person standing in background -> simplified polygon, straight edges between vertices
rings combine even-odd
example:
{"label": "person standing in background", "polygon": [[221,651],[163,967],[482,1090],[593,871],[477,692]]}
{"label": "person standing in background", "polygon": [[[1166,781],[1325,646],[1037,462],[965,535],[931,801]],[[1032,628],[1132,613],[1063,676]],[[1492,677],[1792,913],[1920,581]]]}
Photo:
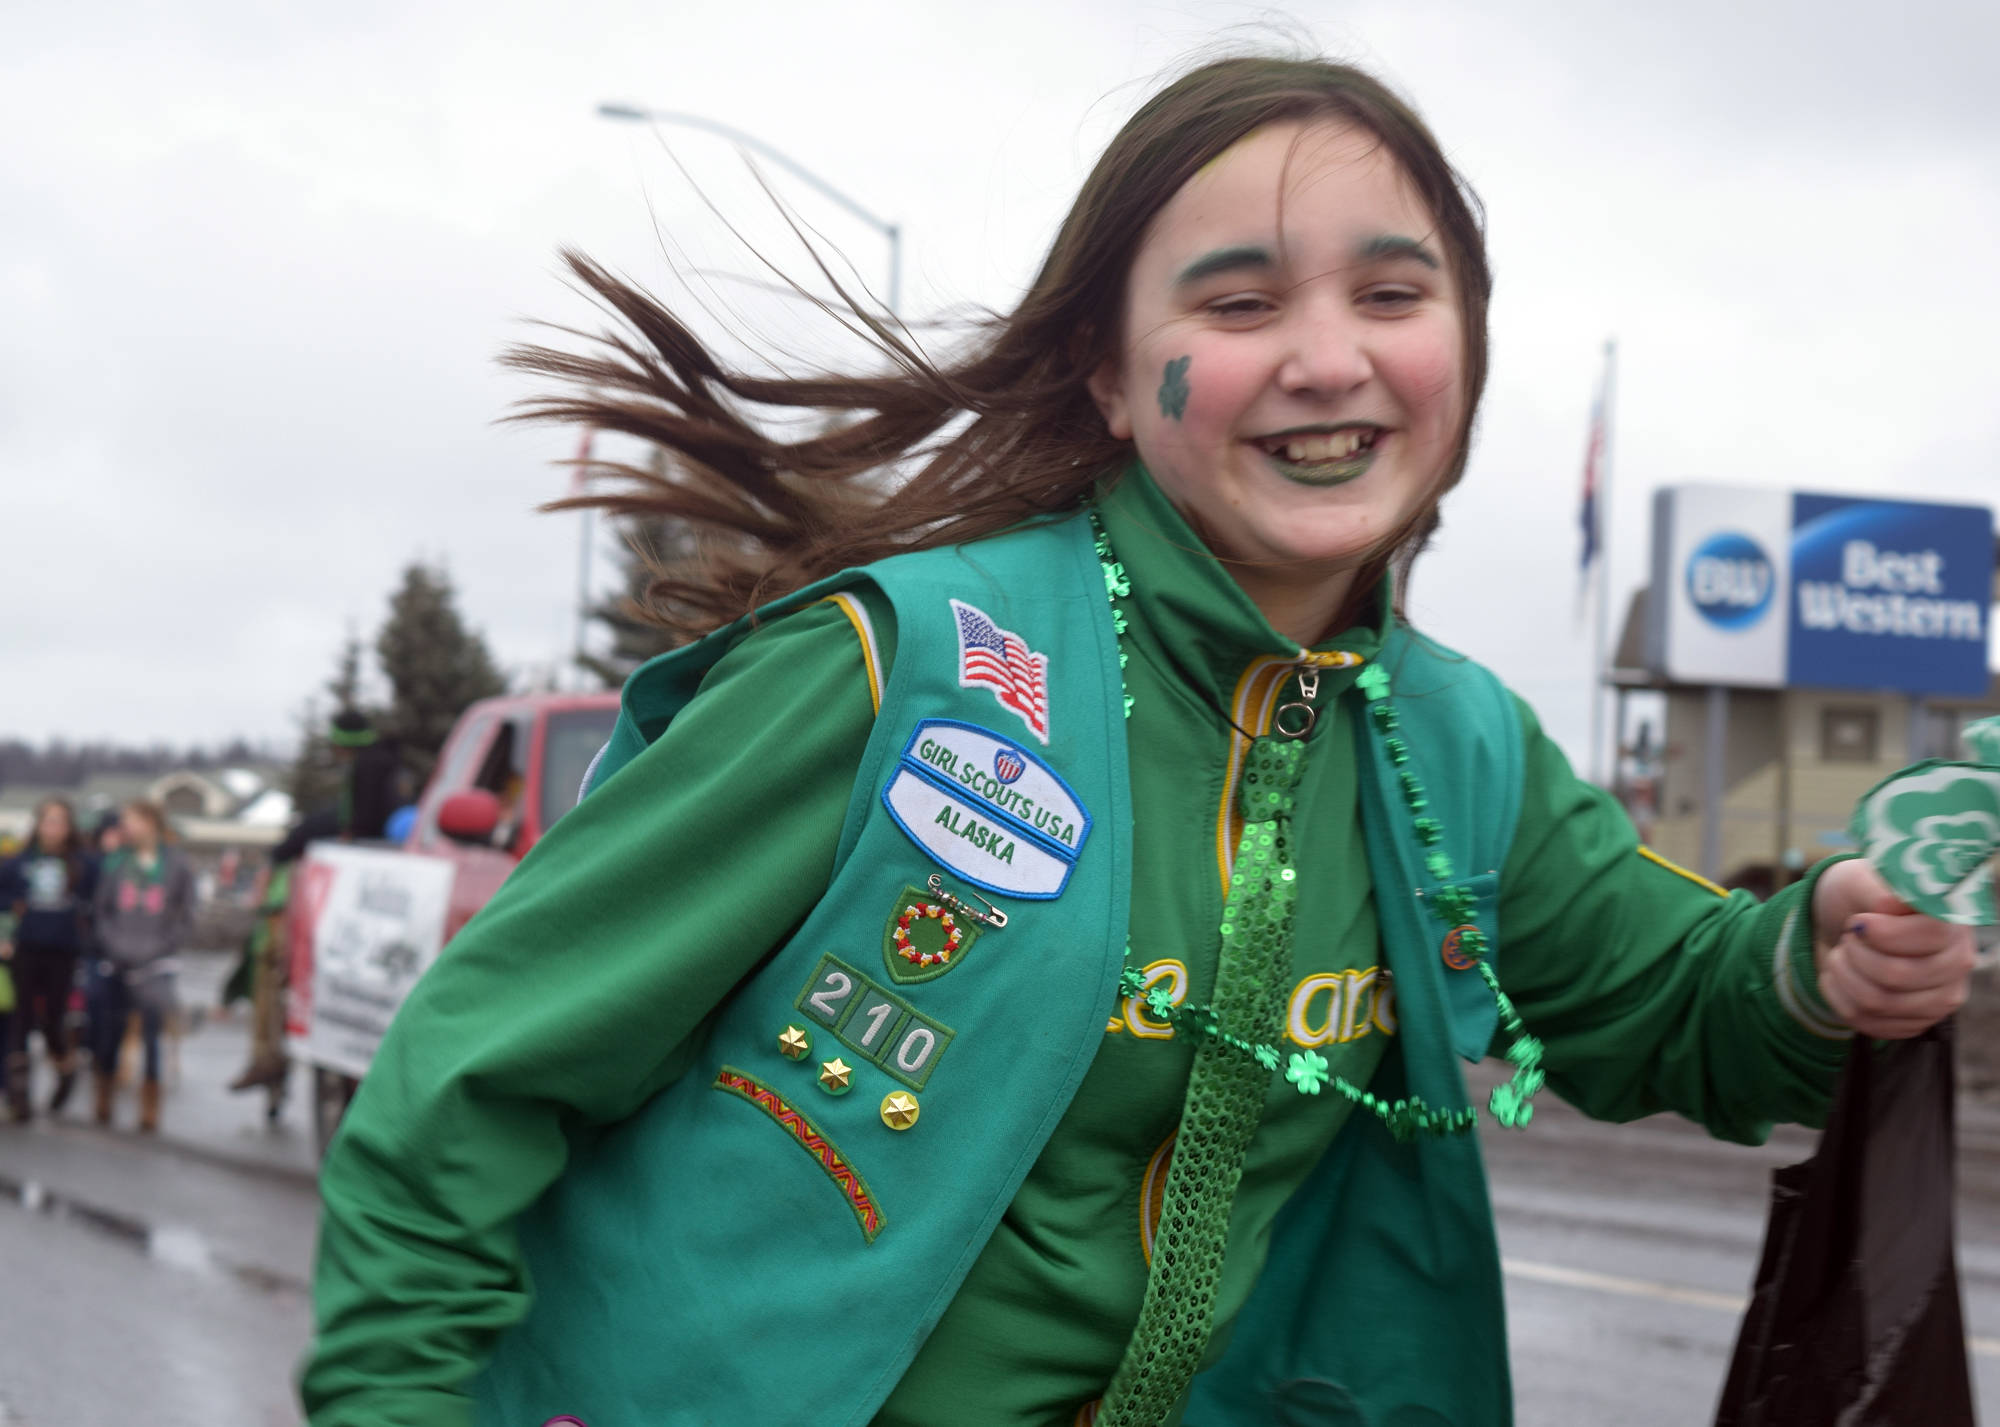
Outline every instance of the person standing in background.
{"label": "person standing in background", "polygon": [[145,1055],[138,1127],[143,1133],[157,1131],[160,1111],[160,1031],[175,999],[176,956],[191,929],[194,897],[192,877],[184,857],[167,843],[165,815],[156,803],[135,800],[121,812],[122,849],[108,859],[99,878],[95,905],[99,956],[91,971],[89,1024],[94,1066],[94,1117],[100,1125],[111,1122],[119,1046],[129,1013],[138,1011]]}
{"label": "person standing in background", "polygon": [[340,837],[343,841],[370,841],[384,838],[388,818],[404,800],[401,795],[402,769],[400,753],[394,741],[382,738],[366,715],[348,708],[334,715],[327,737],[344,769],[339,807]]}
{"label": "person standing in background", "polygon": [[252,1041],[249,1061],[228,1087],[232,1092],[282,1086],[289,1069],[284,1046],[284,991],[288,981],[287,917],[293,876],[311,843],[339,835],[339,815],[330,808],[302,817],[272,851],[269,866],[260,877],[256,894],[257,920],[245,948],[245,967],[239,974],[252,1001]]}
{"label": "person standing in background", "polygon": [[61,798],[48,798],[38,804],[28,844],[17,857],[0,866],[0,901],[15,919],[11,943],[0,943],[0,955],[9,960],[17,1003],[7,1037],[7,1101],[12,1120],[23,1123],[33,1117],[29,1040],[38,1028],[56,1081],[46,1108],[52,1115],[61,1111],[73,1089],[76,1069],[67,1021],[68,1005],[78,959],[87,941],[98,866],[77,831],[73,808]]}

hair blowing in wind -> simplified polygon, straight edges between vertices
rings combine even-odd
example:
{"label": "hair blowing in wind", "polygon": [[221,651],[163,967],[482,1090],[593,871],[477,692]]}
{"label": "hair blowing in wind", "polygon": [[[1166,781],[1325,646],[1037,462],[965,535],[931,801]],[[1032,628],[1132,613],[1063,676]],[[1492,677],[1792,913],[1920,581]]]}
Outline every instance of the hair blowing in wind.
{"label": "hair blowing in wind", "polygon": [[[1086,386],[1091,373],[1116,354],[1127,273],[1153,216],[1199,168],[1253,131],[1278,121],[1330,117],[1367,128],[1388,148],[1433,216],[1464,305],[1466,407],[1455,454],[1429,500],[1385,542],[1354,587],[1365,592],[1392,562],[1402,576],[1437,524],[1436,501],[1460,479],[1487,365],[1486,310],[1491,286],[1477,201],[1413,110],[1378,81],[1352,66],[1314,60],[1231,58],[1200,66],[1155,95],[1118,132],[1087,178],[1032,285],[1013,311],[983,319],[960,355],[942,363],[925,356],[898,326],[848,303],[853,322],[885,359],[879,374],[784,378],[728,369],[684,322],[655,297],[573,249],[563,253],[570,274],[618,325],[595,334],[560,328],[583,344],[576,352],[534,344],[509,351],[507,365],[558,381],[559,391],[523,402],[514,419],[588,425],[648,441],[666,454],[664,475],[623,464],[595,464],[596,490],[549,504],[551,510],[591,507],[639,521],[681,520],[697,531],[697,558],[683,565],[655,565],[643,613],[683,637],[701,634],[821,577],[907,549],[975,540],[1033,517],[1075,508],[1097,480],[1132,457],[1131,444],[1109,435]],[[753,418],[760,408],[773,414],[818,410],[835,418],[823,432],[791,440],[770,434]],[[893,490],[864,478],[894,464],[913,473]]]}

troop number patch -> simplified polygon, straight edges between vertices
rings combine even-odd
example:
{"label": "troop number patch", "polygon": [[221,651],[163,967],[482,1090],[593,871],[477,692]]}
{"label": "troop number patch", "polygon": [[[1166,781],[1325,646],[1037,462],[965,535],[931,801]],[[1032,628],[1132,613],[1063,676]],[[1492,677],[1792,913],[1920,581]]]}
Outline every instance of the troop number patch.
{"label": "troop number patch", "polygon": [[981,889],[1029,899],[1050,899],[1062,892],[1092,826],[1089,815],[1068,785],[1036,755],[987,729],[955,720],[931,719],[918,723],[883,794],[884,804],[905,834],[946,869]]}
{"label": "troop number patch", "polygon": [[794,1004],[800,1012],[828,1030],[846,1046],[913,1090],[921,1090],[955,1034],[950,1028],[918,1011],[911,1003],[841,959],[825,954]]}

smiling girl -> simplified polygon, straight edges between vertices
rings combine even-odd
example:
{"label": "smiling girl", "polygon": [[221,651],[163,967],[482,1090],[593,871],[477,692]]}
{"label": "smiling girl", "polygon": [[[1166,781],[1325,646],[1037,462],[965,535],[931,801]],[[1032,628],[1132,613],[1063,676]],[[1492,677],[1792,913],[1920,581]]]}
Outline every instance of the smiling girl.
{"label": "smiling girl", "polygon": [[[1618,1120],[1672,1108],[1740,1141],[1822,1115],[1850,1035],[1913,1035],[1963,998],[1970,938],[1901,909],[1860,861],[1829,862],[1767,904],[1722,893],[1639,847],[1616,804],[1574,776],[1528,712],[1486,671],[1408,628],[1401,584],[1463,470],[1485,367],[1488,274],[1472,200],[1415,114],[1371,78],[1335,63],[1239,59],[1201,67],[1144,104],[1099,160],[1028,294],[960,359],[939,367],[881,326],[892,374],[786,382],[727,371],[658,303],[579,257],[574,270],[632,329],[585,357],[537,350],[517,360],[577,384],[536,409],[658,442],[672,469],[595,501],[624,514],[691,519],[711,537],[702,569],[663,572],[652,591],[664,621],[708,637],[639,671],[586,794],[424,978],[392,1029],[324,1167],[316,1347],[302,1385],[316,1427],[350,1424],[926,1424],[1508,1422],[1500,1269],[1474,1125],[1525,1125],[1543,1081],[1592,1114]],[[755,404],[843,413],[821,436],[785,443],[743,414]],[[1502,1054],[1511,1078],[1476,1108],[1462,1066]],[[865,478],[896,460],[917,471],[893,490]]]}

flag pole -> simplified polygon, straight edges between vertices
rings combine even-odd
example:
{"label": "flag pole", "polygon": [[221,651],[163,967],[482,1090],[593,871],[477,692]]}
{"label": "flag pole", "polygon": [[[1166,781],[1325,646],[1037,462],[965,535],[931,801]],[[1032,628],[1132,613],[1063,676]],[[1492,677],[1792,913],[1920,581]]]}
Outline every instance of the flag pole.
{"label": "flag pole", "polygon": [[[1593,784],[1608,786],[1605,768],[1604,709],[1606,695],[1605,682],[1609,667],[1609,631],[1608,608],[1611,596],[1611,500],[1613,485],[1613,446],[1616,351],[1615,339],[1607,339],[1604,348],[1595,518],[1597,526],[1597,589],[1593,616],[1592,665],[1590,684],[1591,736],[1590,776]],[[1612,729],[1611,769],[1617,769],[1616,743],[1622,736],[1622,729]]]}
{"label": "flag pole", "polygon": [[[572,665],[577,688],[583,688],[587,673],[583,663],[589,614],[592,559],[592,509],[587,507],[581,510],[577,605]],[[595,427],[585,427],[572,471],[570,495],[578,495],[587,492],[589,464],[592,459]]]}
{"label": "flag pole", "polygon": [[576,626],[573,653],[573,669],[580,689],[587,672],[583,663],[589,608],[592,547],[592,510],[587,508],[581,511],[579,573]]}

